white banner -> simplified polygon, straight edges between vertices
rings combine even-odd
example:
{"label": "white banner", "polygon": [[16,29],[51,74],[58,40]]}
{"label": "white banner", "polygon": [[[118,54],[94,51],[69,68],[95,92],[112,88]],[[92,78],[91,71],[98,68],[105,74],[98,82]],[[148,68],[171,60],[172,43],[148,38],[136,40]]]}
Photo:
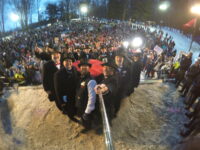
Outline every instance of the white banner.
{"label": "white banner", "polygon": [[156,51],[159,56],[163,51],[163,49],[157,45],[154,47],[154,51]]}

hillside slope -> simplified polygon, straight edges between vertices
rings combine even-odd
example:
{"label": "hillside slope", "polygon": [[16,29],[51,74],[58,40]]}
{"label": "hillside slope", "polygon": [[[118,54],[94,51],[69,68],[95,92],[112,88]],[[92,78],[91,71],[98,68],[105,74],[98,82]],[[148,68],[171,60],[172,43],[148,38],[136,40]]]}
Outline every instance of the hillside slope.
{"label": "hillside slope", "polygon": [[[14,91],[7,91],[4,97],[5,100],[0,103],[0,150],[79,150],[104,150],[105,148],[103,135],[98,135],[93,131],[91,131],[87,134],[80,134],[82,127],[79,125],[74,123],[67,118],[67,116],[61,114],[57,109],[54,103],[49,102],[46,94],[40,86],[38,87],[23,87],[19,88],[18,92]],[[116,149],[120,150],[169,150],[181,139],[178,135],[180,129],[184,121],[185,121],[182,101],[175,90],[174,85],[158,83],[153,83],[155,84],[142,85],[129,97],[123,100],[120,111],[117,116],[113,121],[112,132]]]}

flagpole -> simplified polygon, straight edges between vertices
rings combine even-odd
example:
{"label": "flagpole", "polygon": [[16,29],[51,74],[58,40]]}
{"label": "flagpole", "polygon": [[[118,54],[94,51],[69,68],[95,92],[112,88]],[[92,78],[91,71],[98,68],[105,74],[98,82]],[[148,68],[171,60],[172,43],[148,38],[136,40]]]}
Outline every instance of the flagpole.
{"label": "flagpole", "polygon": [[189,49],[189,53],[191,51],[193,42],[194,42],[194,35],[196,31],[196,29],[198,18],[196,18],[196,21],[194,23],[194,29],[192,33],[192,37]]}
{"label": "flagpole", "polygon": [[193,41],[193,32],[192,34],[192,38],[190,43],[189,52],[190,52],[192,47]]}

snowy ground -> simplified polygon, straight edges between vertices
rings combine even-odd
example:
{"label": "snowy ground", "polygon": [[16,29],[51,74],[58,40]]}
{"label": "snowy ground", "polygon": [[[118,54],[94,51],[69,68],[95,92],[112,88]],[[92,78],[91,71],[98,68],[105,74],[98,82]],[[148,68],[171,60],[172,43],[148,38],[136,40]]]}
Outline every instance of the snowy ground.
{"label": "snowy ground", "polygon": [[[167,33],[172,36],[174,41],[175,41],[176,45],[175,44],[175,49],[177,49],[177,52],[183,51],[188,52],[190,46],[191,40],[191,38],[189,38],[180,33],[176,31],[177,32],[172,31],[167,28],[162,28],[162,30],[166,33]],[[199,56],[200,52],[200,46],[197,42],[193,42],[191,50],[192,53],[193,51],[193,60],[194,60]]]}
{"label": "snowy ground", "polygon": [[[4,98],[7,99],[0,103],[0,150],[60,150],[64,149],[75,150],[101,150],[105,149],[104,144],[104,137],[99,135],[92,131],[85,135],[79,133],[82,127],[70,121],[67,117],[63,115],[56,109],[55,104],[48,101],[47,96],[40,87],[21,87],[18,92],[13,91],[7,92]],[[185,121],[183,107],[182,99],[179,98],[179,94],[175,89],[173,84],[153,83],[155,84],[148,84],[142,85],[129,97],[123,100],[122,106],[117,118],[113,120],[112,131],[116,150],[169,150],[181,140],[179,133],[180,129]]]}
{"label": "snowy ground", "polygon": [[[187,53],[189,52],[189,50],[191,42],[191,38],[187,37],[181,33],[177,30],[173,30],[169,28],[164,27],[160,28],[163,30],[165,34],[167,33],[173,37],[173,41],[174,40],[176,45],[175,46],[176,51],[177,49],[177,54],[181,52],[181,51]],[[200,53],[200,46],[197,42],[193,42],[191,49],[191,52],[193,52],[193,61],[194,63],[195,59],[197,59]],[[151,27],[151,31],[153,31],[157,28]]]}

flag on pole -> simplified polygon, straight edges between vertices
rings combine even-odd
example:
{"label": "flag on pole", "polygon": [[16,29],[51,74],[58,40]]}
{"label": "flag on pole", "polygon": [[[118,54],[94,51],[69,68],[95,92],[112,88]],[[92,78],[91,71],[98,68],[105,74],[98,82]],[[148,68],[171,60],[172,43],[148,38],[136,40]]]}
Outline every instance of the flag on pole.
{"label": "flag on pole", "polygon": [[195,18],[191,20],[182,26],[185,28],[194,28],[197,21],[197,18]]}

